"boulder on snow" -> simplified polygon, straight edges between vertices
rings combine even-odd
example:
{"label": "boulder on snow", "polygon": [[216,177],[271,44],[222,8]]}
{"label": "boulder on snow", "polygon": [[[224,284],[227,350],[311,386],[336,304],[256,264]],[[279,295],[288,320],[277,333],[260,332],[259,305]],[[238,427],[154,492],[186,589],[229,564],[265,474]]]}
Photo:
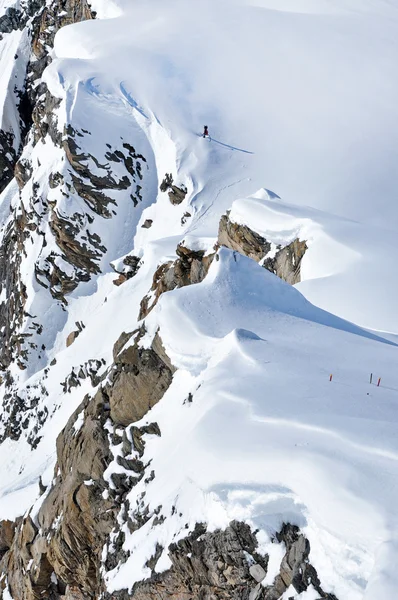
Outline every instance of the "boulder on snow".
{"label": "boulder on snow", "polygon": [[187,192],[186,187],[182,185],[178,187],[173,182],[173,176],[170,174],[166,174],[160,186],[160,191],[164,192],[168,192],[168,194],[170,201],[173,205],[177,205],[182,203],[186,196]]}
{"label": "boulder on snow", "polygon": [[76,339],[78,337],[85,327],[84,323],[82,322],[76,322],[75,324],[77,328],[78,329],[73,331],[67,336],[66,343],[66,347],[68,347],[72,345]]}
{"label": "boulder on snow", "polygon": [[140,258],[136,256],[132,255],[127,255],[121,259],[114,261],[110,264],[112,268],[119,276],[118,278],[113,281],[114,285],[119,286],[136,275],[140,267]]}

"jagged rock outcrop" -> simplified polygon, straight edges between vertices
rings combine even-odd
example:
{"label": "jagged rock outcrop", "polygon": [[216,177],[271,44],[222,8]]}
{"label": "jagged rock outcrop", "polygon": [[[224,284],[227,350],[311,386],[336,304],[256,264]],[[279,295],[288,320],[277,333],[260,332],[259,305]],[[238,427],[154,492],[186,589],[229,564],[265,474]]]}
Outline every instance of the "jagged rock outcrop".
{"label": "jagged rock outcrop", "polygon": [[89,378],[93,386],[96,387],[100,383],[101,379],[98,372],[106,365],[105,360],[91,359],[78,367],[73,369],[63,382],[61,383],[64,393],[70,393],[72,389],[81,385],[81,381]]}
{"label": "jagged rock outcrop", "polygon": [[10,548],[12,544],[15,534],[17,523],[13,521],[7,520],[2,520],[0,523],[0,560],[4,555]]}
{"label": "jagged rock outcrop", "polygon": [[[29,351],[36,349],[29,341],[32,333],[17,334],[28,316],[24,311],[26,297],[20,277],[20,265],[26,252],[25,246],[34,231],[42,241],[42,248],[38,250],[34,268],[36,279],[39,285],[47,289],[54,299],[67,305],[67,296],[82,282],[87,282],[101,271],[100,262],[107,249],[93,224],[97,217],[107,219],[116,215],[117,203],[112,195],[121,191],[126,192],[135,207],[142,200],[141,185],[144,176],[142,170],[146,160],[131,144],[123,140],[114,148],[109,144],[102,148],[103,156],[101,160],[84,150],[84,139],[93,135],[87,131],[80,131],[68,125],[63,132],[59,130],[55,114],[60,102],[45,91],[36,104],[33,113],[34,126],[31,133],[34,144],[48,136],[53,144],[64,151],[66,160],[62,172],[52,173],[49,178],[49,188],[55,192],[58,198],[78,207],[71,215],[58,208],[58,201],[50,200],[41,193],[33,171],[28,152],[19,159],[15,170],[17,182],[24,195],[24,200],[16,210],[15,218],[10,221],[1,249],[4,254],[0,255],[0,291],[5,299],[0,306],[0,329],[2,333],[0,363],[5,370],[13,358],[17,358],[19,366],[24,369]],[[126,265],[126,278],[136,273],[139,261],[133,261]],[[48,220],[50,232],[43,233],[43,222]],[[45,239],[50,233],[54,240]]]}
{"label": "jagged rock outcrop", "polygon": [[[130,595],[121,596],[121,598],[133,598],[137,600],[145,600],[153,598],[176,600],[185,596],[206,600],[247,600],[256,583],[251,574],[247,554],[252,558],[252,562],[260,565],[266,572],[267,564],[267,557],[260,556],[256,551],[258,544],[255,536],[247,524],[234,521],[224,530],[208,533],[205,525],[199,523],[190,535],[176,543],[169,546],[168,552],[173,567],[165,573],[159,574],[154,573],[150,579],[136,585]],[[151,566],[155,567],[156,559]]]}
{"label": "jagged rock outcrop", "polygon": [[[53,45],[55,35],[60,28],[66,25],[93,18],[93,14],[86,0],[54,0],[50,4],[44,0],[22,0],[20,4],[8,7],[4,14],[0,16],[0,37],[9,34],[14,31],[26,29],[31,42],[32,54],[26,65],[24,56],[16,54],[14,58],[18,70],[26,71],[25,80],[20,88],[15,88],[13,92],[15,107],[20,119],[18,131],[0,131],[0,193],[12,179],[15,165],[22,150],[23,141],[32,124],[32,113],[36,113],[36,124],[41,131],[47,127],[47,119],[43,119],[44,113],[51,119],[47,98],[43,100],[39,98],[46,92],[45,84],[37,84],[44,70],[51,60],[49,50]],[[35,140],[39,139],[36,133]],[[20,140],[19,144],[16,139]]]}
{"label": "jagged rock outcrop", "polygon": [[306,591],[311,584],[319,595],[320,599],[337,600],[337,597],[333,594],[325,592],[322,587],[317,572],[310,562],[310,543],[300,531],[297,526],[289,524],[284,524],[280,532],[276,533],[275,539],[280,543],[284,543],[286,551],[280,566],[280,571],[275,580],[273,586],[266,587],[264,592],[260,592],[253,600],[279,600],[280,596],[292,585],[298,593]]}
{"label": "jagged rock outcrop", "polygon": [[3,191],[13,178],[13,171],[17,158],[17,154],[14,147],[14,135],[13,133],[0,130],[0,193]]}
{"label": "jagged rock outcrop", "polygon": [[294,525],[284,524],[280,532],[276,533],[274,543],[284,543],[286,550],[280,566],[280,571],[272,585],[264,585],[263,581],[267,572],[269,556],[258,553],[258,544],[255,532],[246,523],[234,521],[226,529],[209,532],[204,524],[197,524],[193,532],[186,537],[168,546],[168,553],[172,566],[168,571],[158,574],[154,569],[163,549],[159,546],[148,564],[152,571],[151,577],[144,581],[135,584],[131,592],[123,591],[112,594],[105,594],[106,600],[146,600],[154,598],[161,600],[179,600],[186,597],[203,600],[278,600],[292,584],[297,593],[305,592],[311,584],[319,595],[319,599],[338,600],[334,594],[329,594],[322,589],[317,573],[310,563],[309,558],[310,547],[308,541]]}
{"label": "jagged rock outcrop", "polygon": [[13,7],[8,7],[3,15],[0,16],[0,34],[9,33],[19,29],[21,25],[20,18],[20,12]]}
{"label": "jagged rock outcrop", "polygon": [[[29,26],[29,37],[31,44],[31,57],[27,65],[23,62],[18,70],[26,70],[25,81],[22,88],[15,91],[15,104],[20,116],[19,132],[0,131],[0,193],[10,181],[14,174],[21,190],[32,178],[33,172],[29,158],[23,157],[17,162],[22,150],[22,143],[32,124],[31,143],[35,144],[49,134],[54,143],[62,144],[62,132],[58,131],[54,111],[61,102],[51,96],[43,83],[39,83],[42,73],[51,60],[49,50],[53,46],[54,37],[58,30],[65,25],[92,18],[92,13],[86,0],[54,0],[50,3],[40,0],[21,1],[18,8],[10,8],[1,19],[3,29],[22,29]],[[41,219],[48,206],[46,199],[38,196],[38,184],[33,181],[29,208],[22,202],[16,207],[14,217],[9,223],[3,237],[0,250],[0,293],[4,300],[0,305],[0,326],[1,334],[0,367],[5,370],[14,358],[21,369],[25,368],[28,353],[38,347],[29,339],[43,327],[40,323],[30,324],[30,332],[18,333],[24,322],[29,316],[24,310],[26,299],[26,290],[20,276],[21,261],[26,254],[25,245],[33,232],[39,232]],[[49,254],[47,270],[50,288],[55,298],[63,299],[67,293],[76,287],[75,277],[70,278],[57,264],[56,256]],[[79,264],[84,263],[86,248],[69,234],[69,253],[76,257]],[[58,214],[53,220],[53,232],[62,244],[70,225],[63,222]],[[47,271],[37,264],[34,268],[38,274]],[[21,146],[17,149],[15,144],[16,134],[21,140]],[[16,55],[14,61],[25,61],[25,57]],[[82,277],[90,278],[85,272]]]}
{"label": "jagged rock outcrop", "polygon": [[266,256],[271,251],[271,244],[264,238],[246,226],[235,223],[229,219],[228,214],[222,216],[220,220],[218,238],[218,242],[220,246],[224,246],[240,253],[258,262]]}
{"label": "jagged rock outcrop", "polygon": [[[69,169],[63,175],[59,173],[52,176],[50,184],[53,189],[58,188],[59,192],[67,199],[75,194],[86,203],[88,213],[82,217],[81,211],[66,218],[60,214],[55,204],[50,205],[50,228],[61,254],[62,261],[58,260],[60,255],[52,253],[35,265],[37,279],[40,284],[49,288],[53,297],[66,303],[66,297],[81,281],[89,281],[91,276],[100,273],[99,261],[107,250],[98,234],[91,232],[87,224],[93,221],[92,213],[106,219],[111,218],[115,214],[114,207],[118,205],[109,192],[131,190],[131,197],[135,205],[141,200],[140,183],[143,177],[141,170],[146,159],[127,142],[122,142],[122,149],[106,150],[105,159],[124,165],[124,175],[119,178],[115,177],[110,162],[101,165],[96,157],[83,151],[77,140],[87,135],[74,129],[69,125],[62,139],[62,147],[68,160]],[[95,165],[96,174],[92,174],[91,165]],[[98,175],[99,170],[104,174]]]}
{"label": "jagged rock outcrop", "polygon": [[140,258],[136,256],[132,255],[128,255],[121,260],[115,263],[111,263],[111,266],[117,275],[118,273],[118,278],[112,282],[117,286],[118,286],[124,283],[136,275],[140,267]]}
{"label": "jagged rock outcrop", "polygon": [[305,241],[301,241],[296,239],[286,246],[278,249],[274,257],[266,257],[263,263],[263,267],[272,272],[291,285],[301,282],[301,261],[307,249],[307,245]]}
{"label": "jagged rock outcrop", "polygon": [[200,250],[193,250],[179,244],[176,250],[178,259],[161,265],[154,274],[152,286],[148,295],[142,299],[140,309],[139,320],[145,318],[158,302],[159,298],[163,293],[174,289],[201,282],[206,276],[213,260],[216,252],[208,254],[204,251]]}
{"label": "jagged rock outcrop", "polygon": [[100,389],[92,400],[87,396],[71,417],[57,440],[57,464],[53,484],[46,494],[36,519],[27,514],[17,528],[13,542],[0,563],[1,571],[6,574],[8,585],[14,600],[31,600],[45,597],[60,598],[68,586],[77,586],[83,597],[95,598],[99,584],[99,564],[103,541],[113,526],[115,509],[110,499],[105,499],[103,493],[107,486],[103,479],[104,470],[112,459],[106,430],[104,426],[109,414],[106,396]]}
{"label": "jagged rock outcrop", "polygon": [[[12,180],[15,165],[23,147],[23,141],[32,123],[32,103],[28,93],[29,66],[33,61],[29,61],[25,52],[21,47],[21,51],[16,53],[13,58],[15,68],[11,71],[13,80],[9,84],[5,106],[6,115],[5,122],[0,125],[0,194]],[[0,17],[0,40],[19,30],[27,29],[28,35],[35,30],[35,26],[39,19],[42,10],[45,4],[45,0],[21,0],[20,4],[7,7],[4,13]],[[32,96],[36,93],[32,87]]]}
{"label": "jagged rock outcrop", "polygon": [[0,16],[0,34],[11,33],[12,31],[21,30],[28,24],[31,18],[37,16],[37,14],[45,5],[45,0],[21,0],[14,6],[8,6],[3,15]]}
{"label": "jagged rock outcrop", "polygon": [[[53,483],[47,491],[42,488],[43,500],[37,516],[27,515],[16,523],[0,522],[0,573],[6,575],[8,588],[14,600],[37,600],[44,597],[55,600],[63,598],[98,599],[102,588],[100,572],[102,552],[105,541],[117,524],[116,519],[128,491],[145,474],[145,466],[140,460],[132,457],[134,451],[141,458],[145,449],[144,434],[160,435],[160,430],[155,423],[142,427],[132,427],[130,436],[118,437],[123,429],[142,417],[163,395],[170,384],[174,370],[157,334],[150,348],[142,349],[137,345],[145,331],[138,330],[129,334],[123,334],[115,344],[114,352],[115,362],[107,375],[107,383],[97,391],[93,398],[87,396],[73,414],[57,440],[57,462]],[[112,487],[104,478],[105,471],[114,458],[110,447],[121,439],[123,452],[118,458],[118,464],[125,469],[125,474],[118,472],[112,475]],[[111,433],[116,424],[119,430]]]}
{"label": "jagged rock outcrop", "polygon": [[274,249],[269,241],[245,225],[239,224],[231,221],[228,214],[221,216],[219,228],[218,241],[220,245],[231,249],[251,258],[257,262],[263,261],[262,264],[266,269],[272,272],[284,280],[293,285],[301,281],[300,267],[302,259],[307,249],[306,242],[297,239],[283,247],[279,245]]}
{"label": "jagged rock outcrop", "polygon": [[4,233],[0,249],[0,292],[3,300],[0,304],[0,324],[1,336],[0,367],[3,371],[9,366],[13,354],[18,356],[18,362],[22,367],[22,361],[25,357],[23,347],[25,339],[16,333],[23,323],[24,315],[24,308],[27,296],[25,286],[20,277],[20,269],[23,252],[24,243],[28,235],[25,212],[21,209],[15,220],[9,223]]}
{"label": "jagged rock outcrop", "polygon": [[[152,576],[135,584],[132,591],[123,590],[109,594],[104,585],[104,575],[129,557],[122,525],[127,522],[129,532],[133,532],[145,525],[152,516],[154,526],[161,525],[166,518],[159,507],[151,512],[142,496],[136,508],[129,505],[128,494],[143,477],[148,484],[156,476],[145,457],[147,435],[161,435],[157,423],[134,426],[165,393],[171,383],[174,370],[157,333],[149,349],[139,346],[145,332],[143,328],[120,336],[114,347],[112,367],[99,378],[103,383],[92,399],[88,395],[71,417],[57,440],[57,462],[53,482],[47,490],[41,487],[42,503],[37,515],[28,514],[17,522],[0,524],[0,573],[4,575],[0,588],[9,590],[14,600],[38,600],[42,598],[53,600],[148,600],[179,600],[186,597],[203,600],[278,600],[291,584],[297,592],[305,591],[311,584],[322,599],[337,600],[335,596],[324,591],[317,573],[310,561],[310,544],[296,526],[285,524],[275,536],[275,543],[283,543],[286,550],[280,566],[280,571],[272,585],[262,585],[268,566],[268,556],[259,553],[256,533],[247,524],[233,521],[226,529],[208,532],[205,525],[199,523],[191,533],[166,548],[173,567],[162,573],[156,573],[156,565],[164,549],[159,544],[147,562]],[[179,249],[178,279],[186,285],[204,277],[213,258],[183,247]],[[105,472],[112,464],[117,466],[106,479]]]}
{"label": "jagged rock outcrop", "polygon": [[177,205],[181,204],[184,200],[187,194],[187,190],[185,186],[176,186],[173,181],[173,176],[166,173],[165,177],[161,183],[160,188],[160,192],[168,192],[169,200],[173,205]]}
{"label": "jagged rock outcrop", "polygon": [[112,421],[117,424],[125,426],[139,420],[160,400],[171,383],[173,374],[175,370],[165,352],[160,339],[156,334],[151,347],[147,349],[139,346],[140,340],[144,334],[144,330],[137,330],[128,336],[124,336],[116,343],[114,364],[110,372],[109,377],[111,383],[107,390],[109,401]]}

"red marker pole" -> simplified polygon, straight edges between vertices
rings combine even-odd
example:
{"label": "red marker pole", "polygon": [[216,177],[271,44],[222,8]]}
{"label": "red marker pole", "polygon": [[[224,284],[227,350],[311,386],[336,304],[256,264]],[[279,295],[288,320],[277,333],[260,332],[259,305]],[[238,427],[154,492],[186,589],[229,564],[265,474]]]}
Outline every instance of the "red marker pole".
{"label": "red marker pole", "polygon": [[331,382],[333,378],[333,376],[331,373],[330,376],[329,381]]}
{"label": "red marker pole", "polygon": [[377,385],[377,387],[379,387],[381,382],[381,377],[379,377]]}

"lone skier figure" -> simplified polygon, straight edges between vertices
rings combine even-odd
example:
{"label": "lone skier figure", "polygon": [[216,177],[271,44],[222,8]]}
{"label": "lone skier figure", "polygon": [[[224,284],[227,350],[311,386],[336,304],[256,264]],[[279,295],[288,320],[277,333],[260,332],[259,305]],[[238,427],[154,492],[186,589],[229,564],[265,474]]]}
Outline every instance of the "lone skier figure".
{"label": "lone skier figure", "polygon": [[206,124],[204,127],[203,138],[209,137],[208,127]]}

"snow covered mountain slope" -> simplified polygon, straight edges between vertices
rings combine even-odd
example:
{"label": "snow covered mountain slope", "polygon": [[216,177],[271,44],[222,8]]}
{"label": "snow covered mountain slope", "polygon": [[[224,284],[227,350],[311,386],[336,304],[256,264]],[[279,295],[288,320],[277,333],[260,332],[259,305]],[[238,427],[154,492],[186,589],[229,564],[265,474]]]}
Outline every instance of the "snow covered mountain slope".
{"label": "snow covered mountain slope", "polygon": [[[125,4],[126,15],[112,19],[63,29],[56,38],[55,51],[59,59],[50,67],[68,81],[94,81],[98,94],[113,94],[141,110],[148,126],[154,118],[175,141],[179,177],[187,184],[192,180],[194,198],[191,203],[197,217],[189,228],[195,235],[215,235],[220,215],[231,206],[234,199],[247,196],[266,186],[291,204],[311,206],[357,222],[345,243],[361,255],[351,269],[344,263],[339,269],[346,274],[329,286],[329,282],[315,282],[304,287],[311,300],[366,327],[397,332],[394,299],[397,292],[394,279],[388,276],[397,260],[395,244],[391,244],[398,215],[395,201],[397,150],[392,141],[396,136],[397,112],[394,70],[398,47],[396,39],[397,11],[393,4],[329,2],[313,13],[309,2],[297,3],[296,12],[275,10],[275,2],[269,10],[266,3],[198,2],[193,5],[173,0],[165,12],[157,2]],[[209,123],[212,142],[208,149],[196,135],[204,123]],[[355,311],[365,292],[362,284],[372,278],[372,299]],[[55,94],[58,76],[55,72],[51,83],[49,71],[46,80]],[[133,22],[141,23],[133,34]],[[111,40],[105,49],[101,39]]]}
{"label": "snow covered mountain slope", "polygon": [[[1,235],[0,264],[1,389],[0,438],[0,597],[7,599],[157,599],[332,600],[375,600],[397,596],[398,374],[395,366],[398,357],[396,204],[397,118],[395,72],[398,44],[398,8],[392,2],[313,0],[200,0],[194,1],[56,0],[39,2],[0,3],[0,67],[1,133],[8,144],[0,158],[5,187],[0,197]],[[17,73],[19,94],[12,91],[12,75]],[[21,119],[20,97],[28,98]],[[200,136],[206,122],[211,138]]]}

